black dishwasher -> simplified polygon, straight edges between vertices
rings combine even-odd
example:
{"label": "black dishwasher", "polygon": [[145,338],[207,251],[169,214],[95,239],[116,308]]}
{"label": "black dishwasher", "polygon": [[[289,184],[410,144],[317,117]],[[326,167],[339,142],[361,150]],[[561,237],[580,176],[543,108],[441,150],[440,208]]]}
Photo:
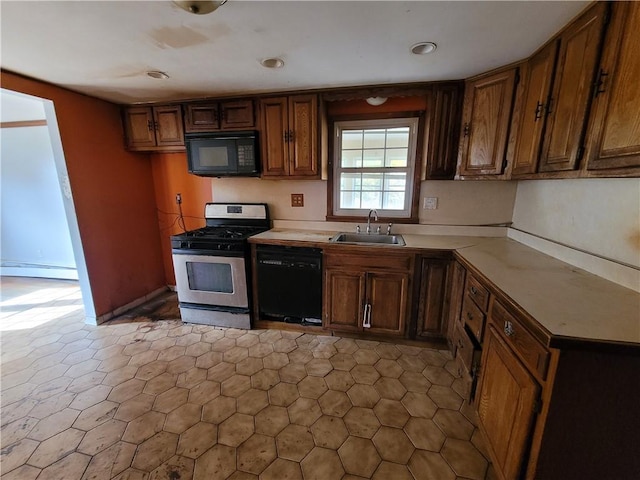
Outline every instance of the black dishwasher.
{"label": "black dishwasher", "polygon": [[313,248],[293,247],[265,245],[256,245],[257,263],[257,284],[260,319],[271,320],[308,325],[322,325],[322,250]]}

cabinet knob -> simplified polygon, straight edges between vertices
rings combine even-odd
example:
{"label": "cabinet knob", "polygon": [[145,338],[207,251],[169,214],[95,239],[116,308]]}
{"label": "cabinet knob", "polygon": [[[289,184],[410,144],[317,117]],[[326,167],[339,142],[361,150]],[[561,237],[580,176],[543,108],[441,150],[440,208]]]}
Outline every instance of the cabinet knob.
{"label": "cabinet knob", "polygon": [[475,295],[479,292],[478,291],[473,285],[472,287],[471,285],[470,290],[473,295]]}
{"label": "cabinet knob", "polygon": [[513,337],[515,334],[515,330],[514,330],[512,322],[508,321],[505,321],[504,326],[504,332],[507,337]]}
{"label": "cabinet knob", "polygon": [[284,132],[284,140],[285,142],[289,142],[289,132],[290,131],[286,130]]}
{"label": "cabinet knob", "polygon": [[287,141],[293,142],[295,138],[295,132],[293,130],[289,130],[288,132],[289,140]]}
{"label": "cabinet knob", "polygon": [[468,136],[470,132],[470,125],[468,122],[464,124],[463,129],[463,136]]}
{"label": "cabinet knob", "polygon": [[153,131],[153,123],[150,119],[147,123],[148,125],[148,129],[149,131]]}

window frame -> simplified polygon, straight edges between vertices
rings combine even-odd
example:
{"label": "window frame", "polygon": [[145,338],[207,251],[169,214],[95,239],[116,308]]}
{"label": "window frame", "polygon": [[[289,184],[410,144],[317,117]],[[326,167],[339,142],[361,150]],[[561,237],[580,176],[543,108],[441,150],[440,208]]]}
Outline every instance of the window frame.
{"label": "window frame", "polygon": [[422,151],[424,143],[424,112],[399,112],[387,114],[361,115],[352,115],[333,118],[329,126],[331,141],[329,145],[327,203],[328,208],[326,219],[330,221],[360,221],[367,216],[369,209],[354,210],[355,214],[340,214],[338,207],[339,203],[338,198],[340,192],[338,171],[340,162],[341,144],[337,127],[347,125],[349,129],[358,128],[368,129],[381,128],[391,128],[404,125],[414,129],[410,134],[409,154],[408,159],[410,172],[407,176],[407,189],[404,191],[409,193],[408,209],[397,215],[388,214],[393,210],[386,210],[378,209],[379,222],[418,223],[418,211],[420,192],[420,176],[422,161]]}

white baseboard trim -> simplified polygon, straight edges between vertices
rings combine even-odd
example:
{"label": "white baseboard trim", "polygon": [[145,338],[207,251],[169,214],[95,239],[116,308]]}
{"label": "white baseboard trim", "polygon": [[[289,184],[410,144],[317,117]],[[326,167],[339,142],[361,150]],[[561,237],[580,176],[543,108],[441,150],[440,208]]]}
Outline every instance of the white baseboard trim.
{"label": "white baseboard trim", "polygon": [[146,295],[124,305],[112,311],[99,316],[96,318],[87,317],[84,322],[88,324],[99,325],[130,310],[143,304],[164,293],[169,289],[165,286],[155,290]]}
{"label": "white baseboard trim", "polygon": [[640,292],[640,269],[638,269],[609,260],[588,253],[573,249],[569,247],[513,228],[508,228],[508,237],[548,255],[630,289]]}
{"label": "white baseboard trim", "polygon": [[13,266],[0,266],[0,276],[8,276],[27,277],[72,280],[78,280],[78,273],[76,269],[68,268],[44,267],[35,267],[27,266],[23,267]]}

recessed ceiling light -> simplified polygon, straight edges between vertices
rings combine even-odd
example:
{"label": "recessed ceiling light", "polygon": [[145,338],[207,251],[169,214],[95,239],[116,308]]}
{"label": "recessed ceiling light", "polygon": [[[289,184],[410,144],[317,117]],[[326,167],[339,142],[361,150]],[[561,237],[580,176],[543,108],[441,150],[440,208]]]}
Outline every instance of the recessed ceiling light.
{"label": "recessed ceiling light", "polygon": [[262,66],[266,68],[270,68],[275,69],[282,68],[284,65],[284,61],[279,58],[275,57],[273,58],[269,58],[265,59],[260,62]]}
{"label": "recessed ceiling light", "polygon": [[436,50],[437,46],[434,42],[421,42],[414,44],[411,48],[411,53],[418,55],[422,55],[431,53]]}
{"label": "recessed ceiling light", "polygon": [[170,78],[169,75],[164,72],[160,71],[149,71],[145,73],[149,76],[149,77],[157,79],[166,79]]}
{"label": "recessed ceiling light", "polygon": [[214,11],[221,6],[226,3],[226,0],[222,1],[201,0],[189,0],[187,1],[174,1],[173,3],[184,10],[193,14],[202,15],[210,13]]}

